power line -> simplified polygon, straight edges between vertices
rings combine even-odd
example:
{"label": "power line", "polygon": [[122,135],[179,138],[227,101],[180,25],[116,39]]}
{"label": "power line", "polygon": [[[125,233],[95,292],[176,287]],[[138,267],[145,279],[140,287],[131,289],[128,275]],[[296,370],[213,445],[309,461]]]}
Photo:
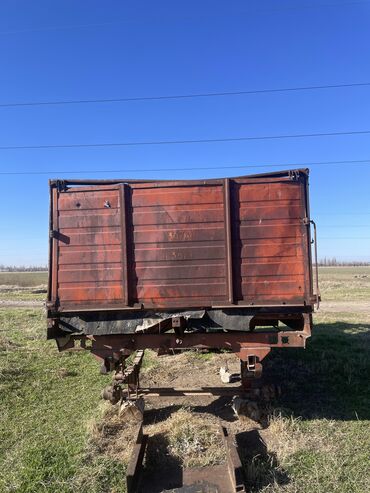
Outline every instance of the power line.
{"label": "power line", "polygon": [[176,140],[127,142],[111,143],[79,144],[61,144],[33,145],[11,146],[0,146],[0,150],[44,149],[63,148],[85,148],[108,147],[144,146],[159,145],[172,145],[187,144],[233,142],[247,141],[270,140],[325,137],[351,135],[365,135],[370,134],[370,130],[365,130],[363,131],[327,132],[323,133],[295,134],[261,136],[230,137],[226,138],[202,139]]}
{"label": "power line", "polygon": [[303,86],[283,88],[271,88],[256,90],[230,91],[218,92],[198,93],[175,95],[149,96],[114,98],[90,99],[62,100],[39,101],[21,102],[8,102],[0,103],[0,107],[19,107],[40,106],[63,105],[85,104],[118,103],[129,102],[150,101],[173,100],[199,98],[220,97],[275,93],[293,92],[319,90],[323,90],[343,88],[349,88],[366,87],[370,86],[370,82],[364,82],[362,83],[334,84],[328,85]]}
{"label": "power line", "polygon": [[320,228],[346,228],[370,228],[370,225],[347,225],[343,224],[339,225],[326,225],[320,224]]}
{"label": "power line", "polygon": [[353,213],[345,212],[341,212],[339,213],[321,213],[318,215],[323,216],[353,216],[366,215],[370,215],[370,212],[359,212]]}
{"label": "power line", "polygon": [[332,161],[300,162],[288,163],[252,165],[254,164],[242,165],[210,166],[210,167],[197,166],[180,168],[148,168],[144,169],[140,168],[130,169],[115,169],[111,170],[107,169],[101,170],[60,170],[38,171],[12,171],[0,172],[0,175],[36,175],[65,174],[78,174],[87,173],[91,174],[102,173],[106,174],[111,173],[141,173],[183,171],[195,171],[214,170],[237,169],[262,168],[266,168],[270,167],[274,168],[289,167],[301,167],[319,165],[331,165],[354,164],[360,165],[363,164],[370,163],[370,159],[364,159],[362,160],[352,160]]}
{"label": "power line", "polygon": [[[0,35],[17,34],[37,32],[77,29],[84,28],[120,25],[126,23],[128,19],[123,19],[115,21],[96,23],[50,26],[35,28],[16,29],[4,31],[0,31]],[[368,0],[354,0],[350,1],[346,1],[338,3],[337,2],[333,3],[315,4],[306,5],[282,6],[270,8],[256,9],[249,9],[244,13],[253,14],[269,14],[270,12],[291,10],[312,9],[327,7],[343,7],[351,5],[367,5]]]}
{"label": "power line", "polygon": [[318,236],[318,239],[321,240],[370,240],[370,237],[324,237]]}

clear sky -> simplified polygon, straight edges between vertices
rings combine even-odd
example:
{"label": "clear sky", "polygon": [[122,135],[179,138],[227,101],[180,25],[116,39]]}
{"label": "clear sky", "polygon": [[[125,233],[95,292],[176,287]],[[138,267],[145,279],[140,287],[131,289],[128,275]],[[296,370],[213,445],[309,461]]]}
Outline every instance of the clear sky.
{"label": "clear sky", "polygon": [[[369,160],[361,164],[318,164],[310,166],[311,213],[319,229],[319,256],[370,261],[370,135],[349,135],[272,140],[121,147],[30,149],[1,149],[7,146],[22,146],[180,140],[358,131],[370,130],[370,86],[202,98],[71,105],[0,107],[0,262],[7,264],[47,264],[48,178],[204,178],[264,172],[279,168],[234,168],[230,166],[278,164],[284,169],[312,162],[358,160]],[[0,4],[0,103],[138,97],[249,90],[370,82],[370,2],[337,0],[281,0],[220,1],[196,0],[147,1],[3,0]],[[3,173],[44,171],[41,175]],[[93,173],[94,170],[120,170],[116,172]],[[196,169],[202,167],[218,167],[213,170]]]}

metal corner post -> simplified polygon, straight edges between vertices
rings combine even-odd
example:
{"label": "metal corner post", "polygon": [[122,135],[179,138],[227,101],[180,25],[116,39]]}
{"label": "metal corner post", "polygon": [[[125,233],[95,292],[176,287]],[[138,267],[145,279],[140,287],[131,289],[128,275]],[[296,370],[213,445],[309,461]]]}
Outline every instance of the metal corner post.
{"label": "metal corner post", "polygon": [[121,219],[121,240],[122,262],[122,278],[123,300],[124,305],[129,306],[129,276],[128,253],[128,224],[127,226],[128,218],[128,206],[129,186],[126,182],[119,185],[120,191],[120,201],[121,209],[120,213]]}
{"label": "metal corner post", "polygon": [[228,301],[233,304],[234,302],[234,296],[233,273],[233,263],[232,240],[231,210],[230,197],[230,178],[225,178],[223,183],[224,197],[225,228],[225,248],[226,270]]}

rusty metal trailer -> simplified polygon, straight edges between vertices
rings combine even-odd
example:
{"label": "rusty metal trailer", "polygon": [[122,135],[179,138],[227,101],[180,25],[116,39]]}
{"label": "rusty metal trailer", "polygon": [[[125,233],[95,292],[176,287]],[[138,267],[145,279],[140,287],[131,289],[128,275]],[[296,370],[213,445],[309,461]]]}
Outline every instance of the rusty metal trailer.
{"label": "rusty metal trailer", "polygon": [[91,180],[85,181],[54,180],[50,182],[50,256],[47,310],[49,338],[55,338],[61,351],[80,344],[102,361],[104,371],[115,370],[115,380],[107,395],[113,403],[124,395],[123,385],[128,385],[128,392],[138,392],[139,357],[136,365],[128,371],[124,361],[134,351],[152,347],[163,353],[174,349],[195,348],[224,348],[232,351],[240,358],[242,383],[247,388],[252,377],[260,375],[262,359],[275,347],[303,347],[311,332],[313,306],[319,302],[317,272],[314,280],[311,253],[311,225],[308,190],[308,169],[300,169],[242,177],[188,181]]}

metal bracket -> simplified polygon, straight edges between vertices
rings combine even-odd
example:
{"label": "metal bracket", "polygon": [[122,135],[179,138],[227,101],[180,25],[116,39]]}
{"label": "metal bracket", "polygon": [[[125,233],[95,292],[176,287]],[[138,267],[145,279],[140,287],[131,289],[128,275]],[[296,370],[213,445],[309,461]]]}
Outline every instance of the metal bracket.
{"label": "metal bracket", "polygon": [[300,177],[300,172],[297,170],[289,170],[289,179],[293,181],[298,181]]}
{"label": "metal bracket", "polygon": [[317,229],[315,221],[311,220],[308,222],[313,225],[314,231],[314,239],[313,241],[314,245],[315,261],[315,267],[316,295],[316,299],[317,309],[319,309],[321,297],[320,294],[319,283],[318,262],[317,240]]}
{"label": "metal bracket", "polygon": [[62,192],[67,190],[66,180],[56,180],[55,185],[56,183],[56,187],[58,191],[58,192]]}

